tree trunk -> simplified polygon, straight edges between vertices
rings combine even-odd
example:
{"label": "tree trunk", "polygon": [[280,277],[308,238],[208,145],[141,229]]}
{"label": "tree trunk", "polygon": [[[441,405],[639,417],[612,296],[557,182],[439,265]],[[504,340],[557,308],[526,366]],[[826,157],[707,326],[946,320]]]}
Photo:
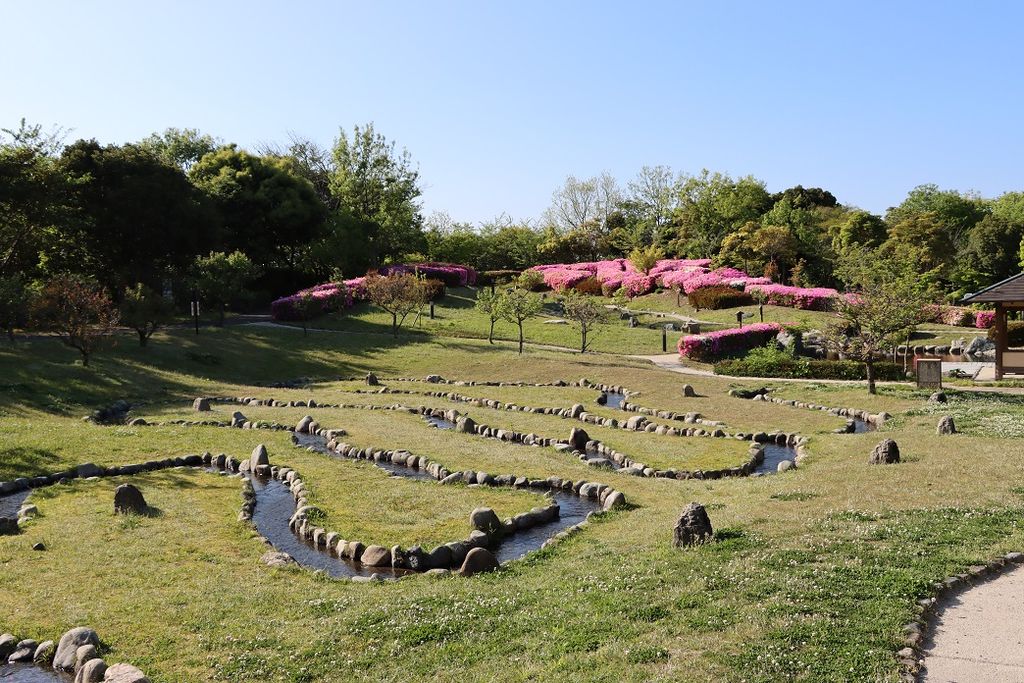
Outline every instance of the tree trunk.
{"label": "tree trunk", "polygon": [[873,395],[877,393],[875,381],[874,361],[873,357],[869,357],[866,361],[866,373],[869,393]]}
{"label": "tree trunk", "polygon": [[523,352],[524,340],[522,322],[520,322],[518,326],[519,332],[519,345],[518,347],[520,356]]}
{"label": "tree trunk", "polygon": [[393,335],[397,340],[398,334],[398,326],[397,313],[393,313],[392,316],[393,320],[392,323],[393,331]]}
{"label": "tree trunk", "polygon": [[495,320],[492,318],[490,321],[489,333],[488,338],[488,342],[493,345],[493,334],[494,330]]}
{"label": "tree trunk", "polygon": [[308,336],[307,323],[307,321],[305,317],[303,319],[303,327],[304,337]]}
{"label": "tree trunk", "polygon": [[80,349],[80,352],[82,356],[83,362],[83,367],[89,367],[90,354],[84,350]]}
{"label": "tree trunk", "polygon": [[146,332],[146,330],[136,330],[139,337],[140,347],[146,347],[147,345],[149,335]]}

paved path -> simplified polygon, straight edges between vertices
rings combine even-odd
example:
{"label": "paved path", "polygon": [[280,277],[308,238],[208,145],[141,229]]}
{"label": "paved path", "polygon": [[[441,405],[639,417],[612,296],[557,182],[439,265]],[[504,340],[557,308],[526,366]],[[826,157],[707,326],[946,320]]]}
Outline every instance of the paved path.
{"label": "paved path", "polygon": [[994,579],[959,594],[946,605],[938,616],[931,642],[925,654],[925,670],[920,680],[930,683],[1024,683],[1024,567],[1018,567]]}
{"label": "paved path", "polygon": [[[690,376],[715,377],[726,380],[758,382],[764,384],[789,383],[797,383],[862,385],[867,383],[862,380],[810,379],[790,378],[772,378],[717,375],[712,371],[687,366],[681,363],[678,354],[659,354],[657,355],[632,355],[628,357],[648,361],[662,369]],[[906,384],[909,382],[882,381],[877,379],[876,385],[895,385]]]}

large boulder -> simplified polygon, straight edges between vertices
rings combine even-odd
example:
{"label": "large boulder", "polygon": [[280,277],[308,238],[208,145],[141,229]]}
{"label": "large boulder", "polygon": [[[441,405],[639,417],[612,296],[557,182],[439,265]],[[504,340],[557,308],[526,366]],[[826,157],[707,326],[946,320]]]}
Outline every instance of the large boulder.
{"label": "large boulder", "polygon": [[682,393],[684,397],[696,397],[697,395],[693,387],[689,384],[684,384],[682,387]]}
{"label": "large boulder", "polygon": [[942,390],[932,393],[927,401],[934,403],[947,403],[947,396]]}
{"label": "large boulder", "polygon": [[0,635],[0,662],[5,661],[17,648],[18,640],[14,635],[7,633]]}
{"label": "large boulder", "polygon": [[146,514],[148,507],[141,491],[135,486],[131,484],[122,484],[115,489],[114,500],[114,512],[117,514]]}
{"label": "large boulder", "polygon": [[128,664],[120,663],[113,666],[107,669],[104,679],[104,683],[150,683],[149,679],[137,668]]}
{"label": "large boulder", "polygon": [[95,658],[85,662],[78,670],[74,679],[74,683],[102,683],[105,679],[105,675],[108,668],[103,659]]}
{"label": "large boulder", "polygon": [[382,546],[376,545],[369,545],[363,552],[360,561],[362,564],[373,567],[387,566],[391,566],[391,550]]}
{"label": "large boulder", "polygon": [[193,409],[198,412],[206,412],[211,410],[210,402],[208,398],[199,397],[194,400],[193,405]]}
{"label": "large boulder", "polygon": [[306,415],[298,422],[296,426],[294,431],[297,433],[309,433],[310,425],[314,422],[314,418],[312,416]]}
{"label": "large boulder", "polygon": [[259,444],[254,449],[251,454],[249,461],[249,470],[256,473],[258,467],[263,466],[269,466],[270,464],[268,452],[264,444]]}
{"label": "large boulder", "polygon": [[570,431],[569,442],[572,447],[581,452],[585,452],[587,448],[587,444],[590,438],[587,432],[583,428],[575,427]]}
{"label": "large boulder", "polygon": [[710,541],[713,535],[713,528],[706,510],[702,504],[692,502],[682,512],[674,528],[673,543],[674,547],[688,547]]}
{"label": "large boulder", "polygon": [[378,377],[372,372],[367,372],[365,379],[366,385],[371,386],[379,386],[380,383]]}
{"label": "large boulder", "polygon": [[575,419],[579,418],[580,415],[585,412],[585,407],[581,404],[574,404],[570,409],[570,417]]}
{"label": "large boulder", "polygon": [[479,573],[493,571],[499,568],[499,564],[493,554],[485,548],[477,547],[470,550],[467,554],[460,569],[460,574],[467,577]]}
{"label": "large boulder", "polygon": [[643,429],[647,422],[647,419],[641,415],[637,415],[629,418],[626,422],[626,429],[636,431]]}
{"label": "large boulder", "polygon": [[235,411],[232,415],[231,424],[232,427],[241,427],[247,420],[244,414],[239,411]]}
{"label": "large boulder", "polygon": [[946,415],[941,418],[937,426],[937,434],[942,435],[947,435],[956,434],[957,430],[952,416]]}
{"label": "large boulder", "polygon": [[473,510],[470,516],[470,523],[473,528],[490,536],[495,536],[499,534],[503,528],[500,520],[495,512],[490,508],[481,507]]}
{"label": "large boulder", "polygon": [[452,563],[452,550],[446,545],[440,545],[425,555],[424,562],[427,569],[448,569]]}
{"label": "large boulder", "polygon": [[72,671],[77,661],[77,651],[79,647],[89,644],[98,647],[100,642],[97,633],[88,627],[75,627],[64,634],[59,641],[52,665],[54,669],[65,671]]}
{"label": "large boulder", "polygon": [[456,419],[455,426],[455,431],[470,434],[475,434],[477,425],[474,420],[467,416],[461,416]]}
{"label": "large boulder", "polygon": [[900,462],[900,452],[897,444],[892,438],[887,438],[875,446],[872,452],[869,461],[870,464],[891,464]]}

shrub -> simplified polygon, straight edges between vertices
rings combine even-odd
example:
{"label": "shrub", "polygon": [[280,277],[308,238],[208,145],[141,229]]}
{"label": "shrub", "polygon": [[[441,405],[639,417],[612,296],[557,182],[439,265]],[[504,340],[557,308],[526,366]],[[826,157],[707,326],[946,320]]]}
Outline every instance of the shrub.
{"label": "shrub", "polygon": [[595,277],[590,277],[576,283],[571,289],[581,294],[590,295],[602,295],[602,283]]}
{"label": "shrub", "polygon": [[[1007,326],[1008,346],[1013,348],[1024,347],[1024,322],[1020,321],[1008,321]],[[995,341],[996,331],[994,327],[989,327],[987,334],[988,339]]]}
{"label": "shrub", "polygon": [[477,273],[472,267],[456,264],[437,262],[423,262],[417,263],[401,264],[381,267],[378,272],[382,275],[394,275],[406,273],[410,273],[432,279],[440,280],[450,287],[456,287],[476,284]]}
{"label": "shrub", "polygon": [[[366,276],[338,282],[325,283],[276,300],[271,303],[271,315],[274,320],[285,321],[303,321],[312,319],[326,313],[341,311],[351,307],[356,300],[363,300],[367,298],[366,285]],[[308,293],[313,299],[312,303],[303,299]]]}
{"label": "shrub", "polygon": [[530,269],[522,272],[517,279],[516,283],[519,287],[528,291],[540,291],[546,289],[547,287],[543,273],[537,270]]}
{"label": "shrub", "polygon": [[690,292],[687,296],[689,304],[694,308],[700,310],[716,310],[753,304],[753,298],[745,292],[727,286],[717,285],[718,286],[704,287]]}
{"label": "shrub", "polygon": [[506,284],[514,282],[520,275],[521,271],[515,270],[491,270],[478,273],[477,278],[477,284],[483,286]]}
{"label": "shrub", "polygon": [[446,291],[446,283],[440,280],[428,278],[422,281],[428,301],[437,301],[445,297]]}
{"label": "shrub", "polygon": [[839,295],[837,290],[829,288],[808,288],[796,287],[778,284],[750,284],[746,290],[761,301],[771,305],[789,307],[805,310],[827,311],[832,310],[835,299]]}
{"label": "shrub", "polygon": [[[714,373],[722,375],[748,377],[851,380],[866,380],[866,368],[862,362],[847,360],[815,360],[799,358],[780,358],[774,361],[757,358],[751,360],[749,356],[746,358],[720,361],[714,364]],[[906,378],[901,365],[890,362],[876,362],[874,366],[876,379],[892,381],[898,381]]]}
{"label": "shrub", "polygon": [[975,327],[979,329],[985,329],[990,328],[993,324],[995,315],[995,311],[978,311],[975,315]]}
{"label": "shrub", "polygon": [[704,334],[684,336],[679,340],[678,351],[682,357],[705,362],[711,362],[724,357],[742,354],[756,347],[763,346],[773,339],[783,327],[774,323],[755,323],[742,328],[731,328]]}

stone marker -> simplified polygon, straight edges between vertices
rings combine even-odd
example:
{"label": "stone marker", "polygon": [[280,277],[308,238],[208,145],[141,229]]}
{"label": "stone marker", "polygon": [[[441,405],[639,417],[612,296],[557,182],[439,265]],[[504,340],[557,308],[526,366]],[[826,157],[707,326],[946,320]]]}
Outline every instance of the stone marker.
{"label": "stone marker", "polygon": [[569,442],[571,446],[582,453],[586,451],[587,442],[590,441],[590,437],[586,431],[579,427],[575,427],[570,430]]}
{"label": "stone marker", "polygon": [[251,472],[256,472],[257,468],[261,466],[269,466],[270,464],[268,452],[264,444],[259,444],[254,449],[251,454],[249,461],[249,467]]}
{"label": "stone marker", "polygon": [[713,529],[708,515],[703,505],[693,502],[686,507],[681,514],[674,529],[673,542],[674,547],[687,547],[710,541],[713,535]]}
{"label": "stone marker", "polygon": [[499,564],[493,554],[487,549],[481,547],[477,547],[470,550],[467,554],[460,570],[461,575],[467,577],[479,573],[493,571],[499,568]]}
{"label": "stone marker", "polygon": [[206,412],[211,410],[209,399],[200,397],[195,399],[193,403],[193,409],[198,412]]}
{"label": "stone marker", "polygon": [[682,393],[684,397],[696,397],[697,395],[695,391],[692,386],[688,384],[684,384],[682,387]]}
{"label": "stone marker", "polygon": [[53,663],[53,667],[58,670],[69,671],[74,670],[78,648],[86,644],[99,645],[99,637],[95,631],[87,627],[75,627],[64,634],[59,641]]}
{"label": "stone marker", "polygon": [[956,434],[957,432],[954,421],[952,416],[947,415],[941,418],[937,426],[937,434],[942,435],[947,435]]}
{"label": "stone marker", "polygon": [[366,385],[371,386],[379,386],[379,380],[377,376],[372,372],[367,372],[365,379]]}
{"label": "stone marker", "polygon": [[870,464],[891,464],[900,462],[900,452],[897,444],[892,438],[887,438],[878,444],[872,451],[869,461]]}
{"label": "stone marker", "polygon": [[298,422],[296,426],[294,431],[297,433],[308,433],[310,426],[314,421],[313,416],[306,415]]}
{"label": "stone marker", "polygon": [[140,490],[135,486],[131,484],[122,484],[115,489],[114,502],[114,510],[116,514],[144,514],[147,510],[147,504]]}

